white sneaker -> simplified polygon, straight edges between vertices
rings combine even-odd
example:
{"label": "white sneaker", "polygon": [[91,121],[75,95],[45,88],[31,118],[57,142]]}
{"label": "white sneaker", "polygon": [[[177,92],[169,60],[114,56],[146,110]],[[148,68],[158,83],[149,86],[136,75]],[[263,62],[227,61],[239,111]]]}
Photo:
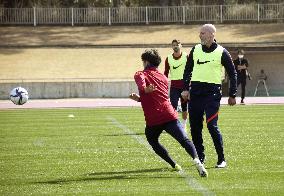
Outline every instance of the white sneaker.
{"label": "white sneaker", "polygon": [[226,161],[221,161],[223,162],[217,163],[216,168],[225,168],[227,164],[226,165]]}
{"label": "white sneaker", "polygon": [[208,177],[208,174],[204,166],[200,161],[198,158],[196,158],[193,160],[197,169],[199,173],[200,177]]}

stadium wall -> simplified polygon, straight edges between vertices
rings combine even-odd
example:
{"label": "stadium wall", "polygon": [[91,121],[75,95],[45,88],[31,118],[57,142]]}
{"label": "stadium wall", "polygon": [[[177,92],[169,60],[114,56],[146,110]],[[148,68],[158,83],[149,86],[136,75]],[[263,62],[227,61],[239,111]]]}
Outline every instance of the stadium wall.
{"label": "stadium wall", "polygon": [[[246,96],[253,96],[258,80],[258,76],[262,68],[268,77],[266,83],[268,87],[269,92],[271,96],[284,96],[284,81],[283,77],[284,73],[284,51],[279,50],[273,51],[273,48],[268,48],[265,50],[257,51],[253,50],[249,51],[249,49],[244,48],[245,52],[246,52],[245,56],[249,61],[249,65],[248,70],[252,77],[252,81],[247,79],[246,92]],[[266,96],[264,87],[260,84],[257,96]],[[241,86],[239,86],[238,91],[238,96],[240,96]],[[236,54],[235,51],[231,53],[234,59]]]}
{"label": "stadium wall", "polygon": [[36,82],[14,83],[4,83],[0,84],[0,99],[8,99],[10,90],[15,87],[20,86],[26,89],[29,93],[29,97],[32,99],[44,99],[67,98],[115,98],[128,97],[130,92],[136,92],[137,88],[134,81],[112,81],[108,82]]}
{"label": "stadium wall", "polygon": [[[47,81],[33,82],[10,82],[8,81],[0,83],[0,99],[8,99],[10,90],[17,86],[21,86],[27,89],[32,99],[75,98],[121,98],[128,97],[129,93],[138,91],[135,83],[133,80],[117,81],[110,80],[112,81],[102,80],[104,81],[71,81],[51,82]],[[268,77],[267,84],[270,96],[284,96],[284,81],[283,77],[284,73],[284,51],[280,50],[273,51],[271,47],[265,50],[257,51],[244,48],[246,52],[245,56],[249,61],[249,71],[252,77],[252,80],[247,80],[246,96],[253,96],[258,79],[257,76],[263,68]],[[264,87],[260,84],[257,96],[266,96]],[[223,83],[223,95],[227,96],[228,83]],[[233,59],[236,55],[236,49],[230,49]],[[238,96],[240,96],[240,85],[238,91]]]}

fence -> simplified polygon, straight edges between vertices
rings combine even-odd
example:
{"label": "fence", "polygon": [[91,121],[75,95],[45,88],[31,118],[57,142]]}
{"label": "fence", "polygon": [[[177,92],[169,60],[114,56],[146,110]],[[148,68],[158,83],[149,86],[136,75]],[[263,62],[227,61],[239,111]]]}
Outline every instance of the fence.
{"label": "fence", "polygon": [[283,22],[284,16],[284,4],[249,4],[247,5],[222,5],[200,6],[182,6],[160,7],[123,7],[115,8],[111,7],[105,8],[29,8],[0,8],[0,24],[6,24],[21,25],[25,24],[29,25],[43,25],[47,24],[64,25],[93,25],[132,24],[177,23],[181,23],[183,24],[197,22],[215,22],[219,23],[230,22],[239,22],[250,21],[257,22],[268,21],[272,22],[279,21]]}

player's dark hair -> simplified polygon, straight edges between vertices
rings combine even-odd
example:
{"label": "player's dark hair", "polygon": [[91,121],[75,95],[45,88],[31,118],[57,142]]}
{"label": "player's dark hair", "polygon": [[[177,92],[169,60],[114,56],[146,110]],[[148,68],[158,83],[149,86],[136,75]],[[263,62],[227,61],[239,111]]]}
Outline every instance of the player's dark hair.
{"label": "player's dark hair", "polygon": [[151,49],[149,50],[145,50],[144,54],[143,52],[141,56],[142,61],[147,61],[149,62],[151,66],[158,67],[161,62],[161,58],[158,52],[159,51],[155,49]]}
{"label": "player's dark hair", "polygon": [[243,54],[244,56],[245,53],[243,49],[238,49],[238,54]]}
{"label": "player's dark hair", "polygon": [[180,44],[181,43],[180,40],[176,39],[174,39],[173,41],[172,39],[172,44],[175,43]]}

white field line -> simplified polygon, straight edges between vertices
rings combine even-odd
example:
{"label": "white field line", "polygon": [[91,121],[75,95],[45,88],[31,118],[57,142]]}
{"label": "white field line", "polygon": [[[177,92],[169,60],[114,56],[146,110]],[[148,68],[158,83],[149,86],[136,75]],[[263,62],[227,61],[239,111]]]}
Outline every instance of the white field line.
{"label": "white field line", "polygon": [[[178,172],[186,181],[189,187],[201,193],[205,196],[212,196],[216,194],[207,188],[203,186],[193,177],[187,174],[186,173],[184,170],[182,170]],[[114,125],[122,130],[133,138],[140,144],[156,155],[146,140],[142,137],[138,135],[137,135],[126,126],[117,121],[115,118],[109,116],[109,117],[106,118]]]}

